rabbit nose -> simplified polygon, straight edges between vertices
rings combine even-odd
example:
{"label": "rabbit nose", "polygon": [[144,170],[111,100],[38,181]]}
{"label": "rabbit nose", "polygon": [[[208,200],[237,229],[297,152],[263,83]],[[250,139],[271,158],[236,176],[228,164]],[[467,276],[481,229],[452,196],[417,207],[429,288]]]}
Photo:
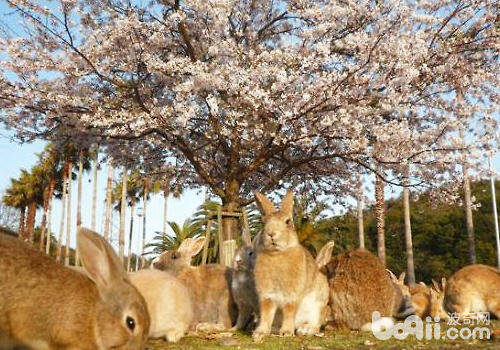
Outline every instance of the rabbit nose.
{"label": "rabbit nose", "polygon": [[272,238],[274,237],[276,233],[274,231],[270,231],[269,233],[268,231],[268,236]]}

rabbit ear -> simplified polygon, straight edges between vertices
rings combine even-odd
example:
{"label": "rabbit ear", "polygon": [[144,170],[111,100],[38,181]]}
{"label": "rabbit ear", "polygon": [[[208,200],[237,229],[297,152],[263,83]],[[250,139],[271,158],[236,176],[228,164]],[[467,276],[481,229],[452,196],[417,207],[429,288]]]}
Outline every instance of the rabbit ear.
{"label": "rabbit ear", "polygon": [[418,283],[420,284],[420,285],[424,287],[427,287],[427,285],[422,281]]}
{"label": "rabbit ear", "polygon": [[330,262],[334,245],[334,241],[329,241],[322,247],[315,259],[318,268],[321,268]]}
{"label": "rabbit ear", "polygon": [[400,275],[398,279],[398,283],[402,285],[404,285],[404,282],[406,273],[404,270]]}
{"label": "rabbit ear", "polygon": [[252,245],[252,242],[249,231],[245,228],[242,233],[242,240],[244,244],[248,246]]}
{"label": "rabbit ear", "polygon": [[177,248],[177,252],[179,252],[182,254],[190,255],[191,247],[193,243],[193,239],[191,238],[185,238],[181,243],[179,247]]}
{"label": "rabbit ear", "polygon": [[97,286],[99,290],[105,290],[109,289],[118,281],[128,280],[127,275],[118,257],[108,242],[97,233],[83,227],[79,227],[77,231],[77,246],[80,253],[82,264],[88,276]]}
{"label": "rabbit ear", "polygon": [[260,243],[261,233],[260,231],[259,233],[255,235],[251,243],[251,246],[255,249],[257,248]]}
{"label": "rabbit ear", "polygon": [[398,281],[396,277],[392,271],[388,269],[385,270],[388,272],[388,273],[390,277],[391,281],[397,283]]}
{"label": "rabbit ear", "polygon": [[281,207],[281,211],[291,217],[293,214],[294,198],[294,194],[292,190],[288,190],[286,195],[285,196],[282,201]]}
{"label": "rabbit ear", "polygon": [[446,287],[446,279],[444,276],[441,281],[442,292],[443,291],[444,291]]}
{"label": "rabbit ear", "polygon": [[440,291],[441,289],[441,288],[438,283],[434,280],[432,279],[431,281],[436,291]]}
{"label": "rabbit ear", "polygon": [[206,237],[204,236],[200,236],[193,240],[193,243],[191,247],[191,256],[194,256],[201,252],[202,248],[203,249],[206,239]]}
{"label": "rabbit ear", "polygon": [[276,209],[273,203],[266,197],[262,194],[257,191],[253,193],[259,206],[264,215],[267,216],[271,215],[276,212]]}

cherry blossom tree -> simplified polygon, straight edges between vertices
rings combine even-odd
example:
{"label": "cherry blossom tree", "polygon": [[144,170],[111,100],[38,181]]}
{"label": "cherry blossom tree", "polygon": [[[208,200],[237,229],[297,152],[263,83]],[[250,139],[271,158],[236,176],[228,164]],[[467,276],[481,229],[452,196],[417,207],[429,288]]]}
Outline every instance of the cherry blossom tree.
{"label": "cherry blossom tree", "polygon": [[[473,168],[480,154],[497,146],[491,134],[499,127],[491,112],[498,109],[498,3],[492,0],[453,1],[449,0],[309,1],[236,0],[86,1],[68,0],[54,1],[4,0],[23,21],[24,34],[0,41],[0,106],[5,124],[15,129],[21,139],[69,134],[77,140],[92,136],[103,142],[114,141],[122,143],[135,160],[159,171],[174,166],[175,176],[171,179],[181,187],[208,186],[229,211],[250,203],[252,190],[270,191],[284,186],[301,187],[318,193],[332,194],[338,201],[355,192],[348,178],[360,166],[390,182],[401,183],[394,169],[403,161],[412,164],[412,174],[418,181],[413,185],[440,184],[456,173],[455,165],[464,160]],[[227,218],[224,225],[223,240],[233,239],[236,221]],[[466,147],[456,133],[463,126],[468,132],[469,141]],[[457,103],[456,88],[463,90],[463,100]]]}

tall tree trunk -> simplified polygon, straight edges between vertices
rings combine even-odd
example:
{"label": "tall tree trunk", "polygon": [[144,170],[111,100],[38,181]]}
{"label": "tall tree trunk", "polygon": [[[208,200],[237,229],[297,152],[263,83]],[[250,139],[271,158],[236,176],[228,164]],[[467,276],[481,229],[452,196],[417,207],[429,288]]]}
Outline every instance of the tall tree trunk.
{"label": "tall tree trunk", "polygon": [[359,243],[359,247],[361,248],[365,248],[364,224],[363,213],[363,185],[361,175],[359,177],[358,187],[357,202],[357,213],[358,225]]}
{"label": "tall tree trunk", "polygon": [[51,179],[50,185],[48,202],[47,217],[47,224],[46,243],[45,250],[47,255],[51,254],[50,253],[51,241],[52,234],[51,236],[52,213],[52,210],[53,196],[56,183],[56,179],[55,177]]}
{"label": "tall tree trunk", "polygon": [[404,212],[405,234],[406,249],[407,263],[407,272],[406,274],[408,283],[410,286],[415,285],[416,280],[415,277],[414,260],[412,240],[412,236],[410,216],[410,192],[409,187],[410,183],[409,178],[410,172],[409,165],[405,170],[403,182],[403,204]]}
{"label": "tall tree trunk", "polygon": [[[236,248],[236,238],[238,234],[238,218],[236,217],[222,215],[222,227],[220,247],[220,255],[219,260],[222,265],[231,266],[234,259]],[[239,211],[238,197],[239,197],[240,184],[235,180],[233,180],[228,182],[226,189],[226,197],[222,207],[223,211],[231,213]]]}
{"label": "tall tree trunk", "polygon": [[[78,169],[78,173],[77,196],[77,230],[82,224],[82,191],[84,159],[84,151],[80,150],[79,154]],[[75,266],[79,266],[79,252],[77,244],[75,247]]]}
{"label": "tall tree trunk", "polygon": [[113,180],[114,174],[114,170],[113,166],[112,159],[109,159],[108,164],[107,184],[106,201],[105,216],[104,231],[104,235],[105,239],[109,241],[110,239],[111,220],[112,202]]}
{"label": "tall tree trunk", "polygon": [[469,253],[469,260],[471,264],[475,264],[476,262],[475,244],[473,223],[472,208],[471,191],[470,184],[470,180],[467,165],[462,166],[463,173],[464,199],[465,203],[466,223],[468,241]]}
{"label": "tall tree trunk", "polygon": [[[464,195],[465,206],[466,222],[467,235],[468,239],[469,255],[469,260],[471,264],[476,264],[475,244],[472,211],[472,205],[469,172],[467,164],[462,164],[463,179]],[[457,88],[457,101],[460,108],[463,101],[463,96],[461,88]],[[463,128],[460,128],[460,137],[466,146],[466,136],[464,132]]]}
{"label": "tall tree trunk", "polygon": [[91,227],[93,231],[96,231],[97,220],[96,222],[97,209],[98,183],[98,145],[95,152],[97,152],[93,161],[93,188],[92,201],[91,222]]}
{"label": "tall tree trunk", "polygon": [[141,247],[141,268],[145,267],[145,262],[144,255],[145,251],[146,231],[147,231],[146,224],[147,204],[149,195],[150,181],[149,177],[144,180],[143,202],[143,227]]}
{"label": "tall tree trunk", "polygon": [[35,201],[31,201],[28,206],[27,225],[27,229],[26,236],[24,240],[30,243],[34,243],[34,229],[36,218],[37,203]]}
{"label": "tall tree trunk", "polygon": [[167,230],[167,205],[169,193],[169,189],[168,185],[164,187],[163,192],[164,197],[163,210],[163,233],[166,234]]}
{"label": "tall tree trunk", "polygon": [[375,192],[376,200],[375,206],[376,214],[377,236],[377,249],[379,258],[385,268],[386,262],[385,237],[385,211],[384,188],[385,187],[384,180],[380,176],[376,174]]}
{"label": "tall tree trunk", "polygon": [[65,265],[68,266],[70,265],[70,251],[71,229],[71,205],[72,179],[71,174],[73,166],[73,162],[69,162],[69,167],[68,186],[67,203],[66,234],[65,260]]}
{"label": "tall tree trunk", "polygon": [[131,271],[132,252],[133,238],[134,219],[135,211],[135,207],[136,199],[134,195],[131,198],[131,214],[130,218],[129,239],[128,253],[127,260],[127,271]]}
{"label": "tall tree trunk", "polygon": [[126,219],[127,197],[127,188],[128,176],[127,171],[128,170],[124,169],[122,179],[121,205],[120,214],[119,242],[119,258],[123,263],[124,255],[125,235]]}
{"label": "tall tree trunk", "polygon": [[61,200],[62,204],[60,220],[60,224],[58,236],[57,248],[56,259],[58,262],[62,262],[62,245],[63,235],[65,220],[66,207],[67,195],[67,179],[69,170],[68,169],[68,162],[65,162],[62,173],[62,196]]}
{"label": "tall tree trunk", "polygon": [[19,225],[18,230],[18,238],[20,239],[24,239],[25,229],[25,224],[26,210],[26,206],[22,206],[20,209]]}
{"label": "tall tree trunk", "polygon": [[46,232],[47,217],[48,205],[50,189],[51,184],[50,183],[45,186],[43,193],[43,200],[42,213],[41,230],[39,246],[40,251],[43,251],[44,249],[45,238]]}

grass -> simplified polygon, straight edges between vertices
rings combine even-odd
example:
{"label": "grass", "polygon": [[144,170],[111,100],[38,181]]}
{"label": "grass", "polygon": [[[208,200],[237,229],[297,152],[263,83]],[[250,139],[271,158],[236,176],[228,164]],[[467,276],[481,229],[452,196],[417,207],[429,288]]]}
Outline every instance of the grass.
{"label": "grass", "polygon": [[[370,333],[362,333],[354,331],[327,331],[324,337],[298,337],[284,338],[273,336],[268,337],[261,343],[257,344],[252,342],[251,333],[224,333],[217,335],[210,335],[203,337],[188,336],[173,344],[158,340],[151,341],[145,349],[154,350],[167,349],[171,350],[186,349],[240,349],[263,350],[292,350],[296,349],[307,350],[336,349],[356,349],[360,348],[369,349],[464,349],[470,348],[479,349],[500,349],[500,337],[496,336],[489,340],[465,340],[461,339],[417,340],[415,336],[410,335],[404,340],[391,339],[383,341],[376,338]],[[491,321],[490,330],[500,329],[500,321]],[[441,335],[445,336],[448,326],[444,323],[440,323]]]}

